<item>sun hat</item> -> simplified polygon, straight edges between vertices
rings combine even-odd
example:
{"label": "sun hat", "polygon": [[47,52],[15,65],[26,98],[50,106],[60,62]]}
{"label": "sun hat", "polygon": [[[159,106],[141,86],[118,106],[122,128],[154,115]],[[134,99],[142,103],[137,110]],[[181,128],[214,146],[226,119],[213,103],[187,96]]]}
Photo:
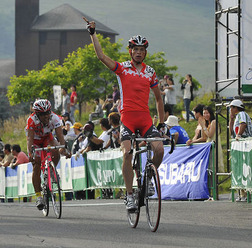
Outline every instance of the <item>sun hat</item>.
{"label": "sun hat", "polygon": [[79,129],[83,127],[83,125],[79,122],[75,122],[73,126],[70,128],[74,128]]}
{"label": "sun hat", "polygon": [[238,107],[244,109],[245,108],[242,101],[238,99],[236,99],[232,101],[228,106],[230,107],[231,106]]}
{"label": "sun hat", "polygon": [[179,126],[178,119],[179,118],[173,115],[170,115],[165,123],[166,125],[171,126]]}

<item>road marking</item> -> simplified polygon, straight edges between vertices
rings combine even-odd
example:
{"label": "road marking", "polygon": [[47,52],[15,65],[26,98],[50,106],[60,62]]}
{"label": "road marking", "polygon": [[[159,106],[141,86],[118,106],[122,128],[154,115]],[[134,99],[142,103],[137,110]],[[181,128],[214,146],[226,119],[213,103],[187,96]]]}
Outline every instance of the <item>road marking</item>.
{"label": "road marking", "polygon": [[117,205],[121,205],[125,203],[122,202],[120,203],[86,203],[70,204],[64,204],[63,202],[63,207],[73,207],[88,206],[106,206]]}

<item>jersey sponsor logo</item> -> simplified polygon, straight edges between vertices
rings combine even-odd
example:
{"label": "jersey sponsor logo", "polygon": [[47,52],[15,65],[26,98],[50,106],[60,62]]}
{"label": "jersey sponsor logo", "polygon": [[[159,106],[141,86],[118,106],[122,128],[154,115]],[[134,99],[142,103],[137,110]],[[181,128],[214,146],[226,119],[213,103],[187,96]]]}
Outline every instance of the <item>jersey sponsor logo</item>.
{"label": "jersey sponsor logo", "polygon": [[121,131],[120,132],[122,137],[130,135],[129,131],[125,128],[126,127],[121,126]]}
{"label": "jersey sponsor logo", "polygon": [[122,64],[124,68],[128,68],[132,67],[132,65],[130,61],[124,61],[126,62],[122,62]]}
{"label": "jersey sponsor logo", "polygon": [[146,69],[145,69],[147,73],[150,73],[152,77],[154,75],[155,71],[153,68],[147,65],[146,64]]}

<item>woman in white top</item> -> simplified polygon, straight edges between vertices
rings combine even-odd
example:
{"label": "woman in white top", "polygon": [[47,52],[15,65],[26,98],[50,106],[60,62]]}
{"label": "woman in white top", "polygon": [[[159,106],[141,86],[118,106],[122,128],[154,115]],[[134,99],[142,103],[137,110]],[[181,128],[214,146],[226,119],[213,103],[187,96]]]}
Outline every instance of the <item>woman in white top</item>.
{"label": "woman in white top", "polygon": [[186,114],[186,122],[189,122],[189,115],[191,115],[195,120],[195,118],[194,114],[190,111],[190,104],[194,97],[193,96],[193,90],[194,86],[192,80],[192,76],[189,74],[188,73],[185,77],[185,79],[183,81],[181,88],[182,89],[184,90],[184,94],[183,97],[184,103]]}
{"label": "woman in white top", "polygon": [[171,78],[167,75],[165,75],[164,78],[165,82],[163,90],[164,88],[164,91],[160,93],[163,95],[165,95],[164,102],[164,103],[169,105],[171,109],[171,113],[169,114],[173,115],[173,112],[174,106],[176,103],[176,92],[174,82],[172,78]]}

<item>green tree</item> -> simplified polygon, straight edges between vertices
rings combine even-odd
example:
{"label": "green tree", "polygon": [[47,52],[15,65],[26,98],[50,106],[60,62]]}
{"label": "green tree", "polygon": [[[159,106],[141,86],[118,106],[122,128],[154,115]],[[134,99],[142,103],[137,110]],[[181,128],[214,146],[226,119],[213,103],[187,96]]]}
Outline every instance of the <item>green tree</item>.
{"label": "green tree", "polygon": [[[68,88],[73,84],[75,84],[77,88],[79,103],[88,102],[97,97],[105,99],[106,95],[111,91],[112,85],[117,82],[115,74],[105,67],[97,58],[92,43],[83,48],[79,48],[67,56],[61,66],[57,60],[46,63],[41,70],[35,71],[36,70],[27,71],[27,75],[14,76],[10,80],[11,84],[8,88],[8,92],[7,95],[12,106],[18,103],[33,100],[39,97],[42,98],[52,98],[53,92],[53,85],[60,85]],[[105,54],[116,61],[122,61],[131,59],[128,52],[121,52],[122,45],[121,41],[115,43],[111,43],[109,38],[104,38],[98,34],[98,38]],[[147,54],[145,62],[154,68],[157,74],[161,77],[166,74],[170,73],[177,70],[177,66],[167,67],[167,60],[163,59],[165,55],[162,51],[153,55]]]}
{"label": "green tree", "polygon": [[64,69],[59,64],[58,60],[54,60],[45,64],[42,69],[37,71],[33,70],[29,71],[28,69],[26,75],[22,75],[18,77],[14,75],[10,80],[10,86],[8,86],[7,96],[11,105],[17,104],[23,101],[25,102],[39,98],[48,98],[48,99],[52,98],[53,92],[53,85],[64,85]]}

